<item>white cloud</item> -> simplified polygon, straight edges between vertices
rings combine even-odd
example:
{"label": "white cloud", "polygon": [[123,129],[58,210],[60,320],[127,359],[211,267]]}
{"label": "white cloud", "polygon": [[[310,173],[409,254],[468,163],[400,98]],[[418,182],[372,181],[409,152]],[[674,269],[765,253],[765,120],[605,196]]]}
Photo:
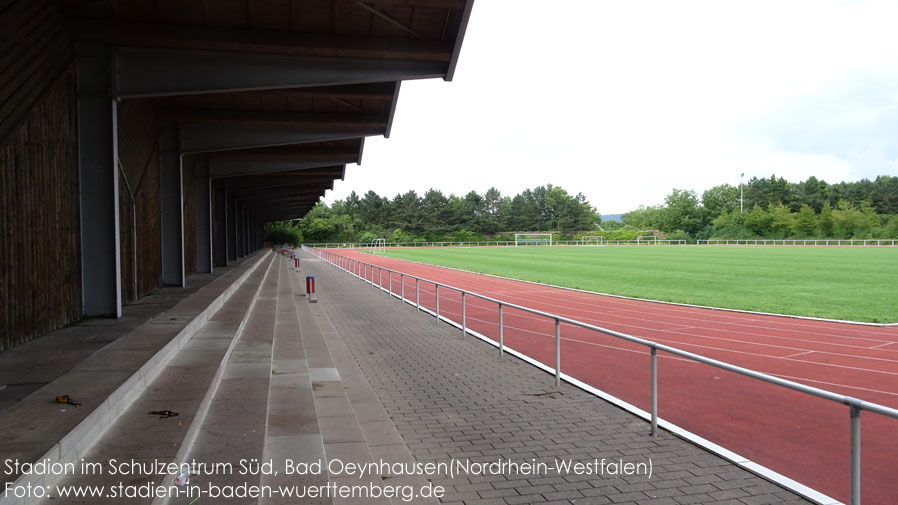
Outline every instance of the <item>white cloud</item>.
{"label": "white cloud", "polygon": [[701,190],[725,182],[737,184],[740,173],[800,180],[812,175],[834,182],[896,171],[898,114],[898,31],[891,26],[898,17],[898,3],[889,1],[683,1],[597,2],[593,0],[558,0],[550,4],[528,0],[481,0],[475,4],[454,83],[427,81],[403,83],[391,140],[368,139],[362,167],[348,167],[346,182],[338,182],[327,201],[370,189],[389,197],[412,188],[421,193],[431,187],[458,194],[496,186],[506,195],[549,182],[586,195],[601,212],[612,213],[661,202],[672,187]]}

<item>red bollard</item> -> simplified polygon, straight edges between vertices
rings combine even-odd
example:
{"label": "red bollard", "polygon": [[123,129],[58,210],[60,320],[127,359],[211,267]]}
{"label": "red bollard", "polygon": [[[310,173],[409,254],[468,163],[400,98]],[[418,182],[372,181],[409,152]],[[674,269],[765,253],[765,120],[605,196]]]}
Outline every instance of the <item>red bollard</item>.
{"label": "red bollard", "polygon": [[309,303],[317,303],[317,298],[315,295],[315,278],[312,276],[306,276],[306,290]]}
{"label": "red bollard", "polygon": [[294,263],[295,269],[298,273],[300,270],[300,260],[297,256],[297,258],[294,258]]}

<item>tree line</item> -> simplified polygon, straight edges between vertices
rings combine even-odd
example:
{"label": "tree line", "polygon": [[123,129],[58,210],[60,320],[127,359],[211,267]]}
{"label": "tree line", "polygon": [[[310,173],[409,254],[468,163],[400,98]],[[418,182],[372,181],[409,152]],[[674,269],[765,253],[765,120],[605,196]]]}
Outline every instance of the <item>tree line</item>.
{"label": "tree line", "polygon": [[552,232],[561,238],[577,238],[583,235],[604,235],[607,240],[634,240],[637,236],[653,234],[662,237],[692,241],[705,239],[804,238],[836,238],[841,239],[898,238],[898,177],[885,175],[869,180],[831,184],[813,177],[795,184],[774,175],[769,178],[750,178],[742,188],[741,203],[739,185],[721,184],[705,191],[700,196],[693,190],[672,189],[661,205],[642,207],[623,215],[621,223],[602,220],[599,214],[582,193],[573,195],[559,186],[547,185],[525,190],[514,196],[503,195],[493,187],[481,195],[475,191],[459,196],[430,188],[423,196],[411,191],[389,198],[370,191],[361,196],[355,193],[330,205],[319,203],[303,218],[295,222],[270,223],[267,227],[267,240],[274,242],[344,242],[367,243],[379,238],[400,242],[429,241],[513,240],[513,232]]}
{"label": "tree line", "polygon": [[635,229],[656,229],[671,237],[692,240],[706,239],[803,238],[832,238],[845,239],[898,238],[898,176],[880,176],[875,179],[831,184],[813,177],[798,183],[792,183],[774,175],[769,178],[752,178],[744,186],[740,203],[740,187],[726,184],[716,186],[704,192],[700,199],[695,191],[674,189],[666,198],[664,204],[640,208],[622,216],[623,225],[613,226],[617,230]]}
{"label": "tree line", "polygon": [[272,223],[268,225],[267,240],[274,242],[344,242],[367,243],[379,238],[400,242],[429,241],[462,241],[496,239],[506,239],[516,231],[553,232],[563,234],[571,234],[584,230],[594,230],[601,221],[600,215],[582,194],[571,195],[563,188],[549,184],[524,191],[514,196],[502,195],[498,189],[492,187],[482,195],[473,190],[463,196],[447,195],[436,189],[430,189],[423,195],[410,191],[389,198],[370,191],[361,196],[353,192],[344,199],[335,201],[330,205],[320,202],[305,216],[296,223]]}

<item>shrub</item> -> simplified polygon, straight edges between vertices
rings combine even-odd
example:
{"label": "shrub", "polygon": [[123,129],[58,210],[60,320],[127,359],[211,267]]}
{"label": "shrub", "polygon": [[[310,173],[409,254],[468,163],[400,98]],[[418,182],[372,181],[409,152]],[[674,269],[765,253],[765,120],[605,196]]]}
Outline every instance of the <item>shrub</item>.
{"label": "shrub", "polygon": [[268,223],[265,225],[264,236],[264,241],[276,244],[290,244],[296,246],[303,242],[303,237],[301,232],[295,227],[288,222],[282,221]]}

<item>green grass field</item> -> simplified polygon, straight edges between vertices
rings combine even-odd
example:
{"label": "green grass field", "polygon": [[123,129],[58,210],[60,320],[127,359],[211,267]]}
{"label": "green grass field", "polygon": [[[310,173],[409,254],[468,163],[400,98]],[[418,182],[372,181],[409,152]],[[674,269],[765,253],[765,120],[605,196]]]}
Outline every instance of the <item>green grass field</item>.
{"label": "green grass field", "polygon": [[388,250],[385,254],[391,257],[591,291],[657,300],[758,311],[847,320],[893,323],[898,321],[898,249],[798,247],[635,246],[631,247],[528,247],[405,249]]}

